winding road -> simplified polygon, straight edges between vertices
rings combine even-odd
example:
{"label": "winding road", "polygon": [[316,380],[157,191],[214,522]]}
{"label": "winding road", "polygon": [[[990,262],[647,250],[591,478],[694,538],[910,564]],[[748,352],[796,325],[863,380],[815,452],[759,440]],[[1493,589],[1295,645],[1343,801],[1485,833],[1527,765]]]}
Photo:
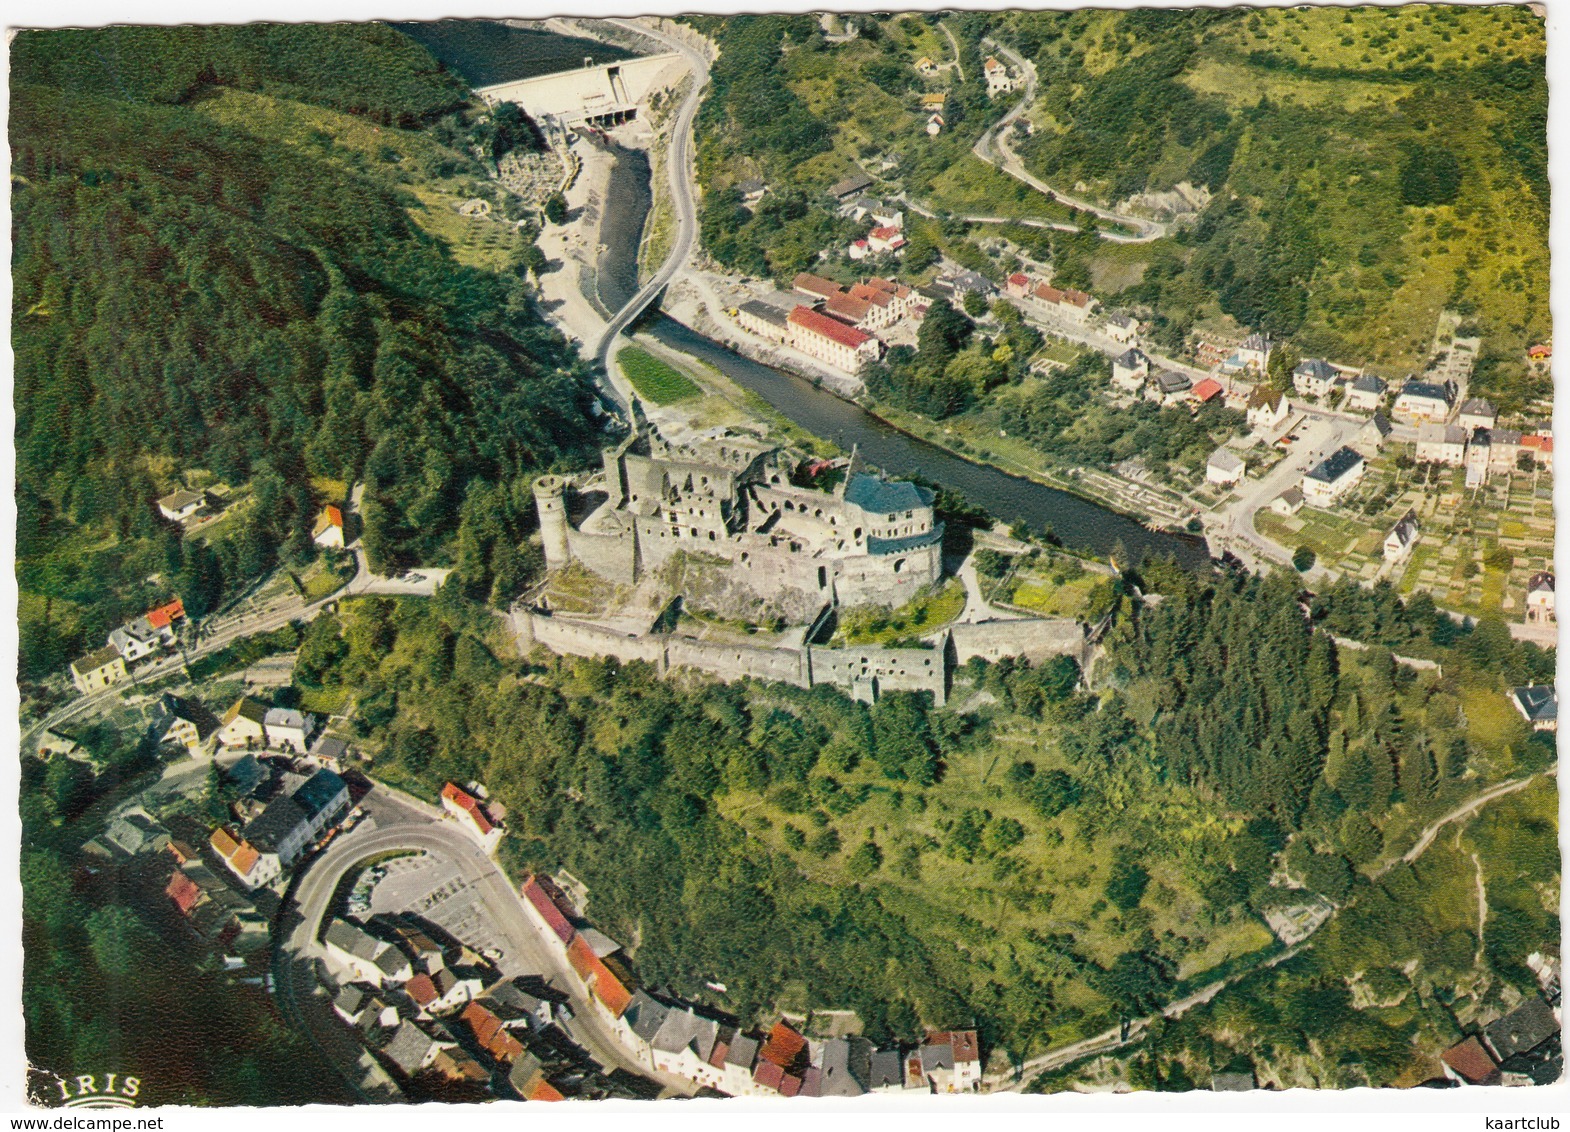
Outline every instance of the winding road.
{"label": "winding road", "polygon": [[[1028,172],[1022,162],[1009,146],[1008,131],[1034,101],[1037,83],[1037,75],[1034,65],[1011,48],[989,37],[983,40],[1023,73],[1026,81],[1023,97],[1004,117],[978,139],[972,151],[976,157],[1056,201],[1133,230],[1133,235],[1117,232],[1099,231],[1101,238],[1118,243],[1146,243],[1168,235],[1169,225],[1156,221],[1115,212],[1063,193]],[[1073,225],[1050,224],[1054,228],[1077,230]]]}
{"label": "winding road", "polygon": [[[687,60],[692,76],[691,86],[670,128],[666,167],[677,224],[676,237],[664,263],[645,285],[608,322],[596,346],[594,356],[610,375],[614,353],[620,348],[620,337],[687,263],[694,247],[697,231],[696,205],[693,192],[695,173],[693,166],[693,121],[709,76],[708,61],[703,55],[681,40],[631,20],[611,19],[606,22],[652,39]],[[623,401],[629,396],[613,378],[611,384]]]}
{"label": "winding road", "polygon": [[290,1022],[305,1032],[326,1058],[354,1084],[354,1069],[364,1053],[318,987],[317,966],[325,951],[318,938],[325,920],[332,914],[334,893],[370,857],[406,850],[422,852],[455,872],[485,910],[502,954],[496,964],[503,975],[537,974],[563,990],[570,998],[573,1016],[561,1024],[566,1033],[607,1069],[619,1068],[657,1081],[675,1094],[692,1095],[694,1085],[667,1074],[656,1074],[636,1061],[620,1044],[571,971],[560,947],[550,947],[526,916],[521,898],[496,863],[455,823],[441,819],[433,808],[376,783],[361,804],[377,819],[335,840],[322,855],[299,870],[274,927],[274,977],[278,1000]]}

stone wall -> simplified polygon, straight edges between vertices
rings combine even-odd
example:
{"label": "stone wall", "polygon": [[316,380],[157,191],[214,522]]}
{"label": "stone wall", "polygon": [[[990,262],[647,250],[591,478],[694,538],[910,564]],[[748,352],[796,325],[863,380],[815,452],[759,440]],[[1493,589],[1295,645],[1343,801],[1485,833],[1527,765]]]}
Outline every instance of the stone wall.
{"label": "stone wall", "polygon": [[850,690],[854,697],[872,702],[882,693],[890,691],[933,692],[935,705],[942,706],[947,700],[947,669],[945,649],[941,646],[933,649],[901,649],[878,646],[835,648],[808,645],[807,649],[811,685],[830,684]]}
{"label": "stone wall", "polygon": [[639,565],[639,545],[635,534],[631,529],[615,534],[592,534],[569,528],[565,536],[571,557],[596,574],[618,584],[631,585],[636,583]]}
{"label": "stone wall", "polygon": [[1031,618],[954,624],[949,631],[953,646],[955,664],[962,664],[975,656],[994,662],[1006,656],[1022,656],[1034,663],[1059,655],[1071,656],[1084,667],[1088,658],[1088,645],[1083,625],[1070,618],[1042,619]]}

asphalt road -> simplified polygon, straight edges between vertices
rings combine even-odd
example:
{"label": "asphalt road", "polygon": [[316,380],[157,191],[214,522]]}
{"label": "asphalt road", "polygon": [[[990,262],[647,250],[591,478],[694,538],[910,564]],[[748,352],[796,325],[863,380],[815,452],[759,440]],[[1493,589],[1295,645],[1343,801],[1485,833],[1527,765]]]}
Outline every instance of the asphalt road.
{"label": "asphalt road", "polygon": [[1107,232],[1098,233],[1104,240],[1121,243],[1145,243],[1167,235],[1168,226],[1159,222],[1118,213],[1067,195],[1030,174],[1008,145],[1007,131],[1034,100],[1037,82],[1035,66],[1009,47],[988,37],[982,42],[989,44],[1025,75],[1026,85],[1022,98],[998,124],[984,134],[973,147],[973,155],[1051,198],[1105,220],[1132,228],[1137,235]]}
{"label": "asphalt road", "polygon": [[677,220],[676,237],[664,263],[649,281],[608,323],[596,347],[595,358],[609,370],[611,355],[619,337],[690,259],[697,233],[696,206],[693,193],[693,121],[709,76],[708,62],[701,54],[680,40],[631,20],[613,19],[608,22],[655,40],[670,50],[678,53],[687,61],[693,81],[671,127],[666,162],[672,200]]}
{"label": "asphalt road", "polygon": [[504,974],[540,974],[569,994],[574,1018],[563,1026],[569,1036],[607,1068],[620,1067],[644,1077],[652,1077],[673,1092],[689,1096],[695,1088],[681,1079],[651,1072],[639,1064],[620,1046],[581,988],[559,948],[549,947],[527,918],[518,892],[475,840],[454,823],[433,818],[426,807],[411,804],[378,785],[366,798],[377,824],[372,828],[365,825],[333,842],[326,852],[297,874],[290,897],[275,928],[275,976],[278,996],[292,1022],[304,1028],[341,1070],[359,1049],[324,997],[314,993],[316,961],[324,954],[317,937],[340,883],[369,856],[396,850],[423,850],[431,859],[431,868],[450,881],[460,881],[472,909],[484,909],[488,939],[503,953],[497,964]]}

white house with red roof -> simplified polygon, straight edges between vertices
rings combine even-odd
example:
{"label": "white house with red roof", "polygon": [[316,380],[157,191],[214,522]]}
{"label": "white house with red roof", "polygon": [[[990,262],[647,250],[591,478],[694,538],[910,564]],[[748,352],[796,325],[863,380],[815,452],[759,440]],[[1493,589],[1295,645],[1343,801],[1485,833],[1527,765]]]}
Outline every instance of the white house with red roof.
{"label": "white house with red roof", "polygon": [[905,246],[906,240],[900,228],[891,226],[879,226],[870,230],[867,236],[868,249],[876,254],[889,253],[896,253]]}
{"label": "white house with red roof", "polygon": [[316,545],[323,547],[334,547],[341,548],[345,545],[344,522],[342,511],[338,506],[330,504],[325,506],[317,518],[313,528],[313,540]]}
{"label": "white house with red roof", "polygon": [[843,323],[827,315],[799,305],[787,317],[787,343],[800,351],[852,374],[857,373],[864,362],[878,360],[881,356],[881,342],[869,333]]}
{"label": "white house with red roof", "polygon": [[473,793],[449,782],[444,785],[441,795],[442,808],[462,826],[478,839],[487,852],[493,852],[503,834],[501,826],[496,823],[482,800]]}

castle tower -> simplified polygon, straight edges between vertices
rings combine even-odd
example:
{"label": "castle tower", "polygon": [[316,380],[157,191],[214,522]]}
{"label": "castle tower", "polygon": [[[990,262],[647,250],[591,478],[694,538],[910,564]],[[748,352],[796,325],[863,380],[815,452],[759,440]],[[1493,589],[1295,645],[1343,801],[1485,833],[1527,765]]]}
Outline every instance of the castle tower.
{"label": "castle tower", "polygon": [[568,523],[565,494],[566,484],[560,476],[548,475],[537,479],[533,486],[547,567],[551,570],[561,569],[567,565],[570,559],[568,540]]}

